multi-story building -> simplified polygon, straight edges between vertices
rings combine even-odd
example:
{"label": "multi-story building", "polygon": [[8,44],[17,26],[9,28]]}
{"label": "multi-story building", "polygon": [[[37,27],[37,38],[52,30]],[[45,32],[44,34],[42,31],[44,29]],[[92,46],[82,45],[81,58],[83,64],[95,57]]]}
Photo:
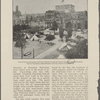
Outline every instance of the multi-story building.
{"label": "multi-story building", "polygon": [[81,12],[67,13],[65,19],[65,23],[71,22],[74,29],[82,29],[82,30],[87,28],[87,11],[81,11]]}
{"label": "multi-story building", "polygon": [[75,29],[79,28],[83,30],[83,29],[87,28],[87,11],[82,11],[76,12],[75,10],[75,6],[71,4],[66,4],[68,5],[58,5],[55,7],[57,11],[61,14],[62,21],[64,26],[67,24],[65,23],[71,22],[74,29],[75,27]]}
{"label": "multi-story building", "polygon": [[70,22],[71,22],[72,25],[74,29],[83,29],[81,30],[86,29],[87,29],[87,11],[74,12],[72,13],[73,12],[65,13],[61,13],[57,11],[52,11],[50,10],[46,12],[45,15],[45,23],[47,27],[51,27],[54,20],[57,22],[58,26],[61,24],[65,27],[66,27],[66,24]]}
{"label": "multi-story building", "polygon": [[58,11],[52,10],[48,10],[50,11],[46,11],[45,16],[45,23],[46,27],[51,27],[54,20],[56,21],[58,25],[61,23],[61,15]]}
{"label": "multi-story building", "polygon": [[62,12],[66,13],[75,12],[75,6],[71,4],[66,4],[68,5],[58,5],[55,7],[58,12]]}

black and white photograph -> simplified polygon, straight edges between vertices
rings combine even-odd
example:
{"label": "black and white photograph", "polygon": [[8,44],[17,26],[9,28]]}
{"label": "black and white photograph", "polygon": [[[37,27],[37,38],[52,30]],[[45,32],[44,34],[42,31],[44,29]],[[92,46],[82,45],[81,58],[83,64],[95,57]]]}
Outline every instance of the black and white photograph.
{"label": "black and white photograph", "polygon": [[13,37],[12,41],[13,51],[13,59],[88,59],[88,5],[88,1],[86,0],[13,0],[13,27],[13,34],[12,32]]}

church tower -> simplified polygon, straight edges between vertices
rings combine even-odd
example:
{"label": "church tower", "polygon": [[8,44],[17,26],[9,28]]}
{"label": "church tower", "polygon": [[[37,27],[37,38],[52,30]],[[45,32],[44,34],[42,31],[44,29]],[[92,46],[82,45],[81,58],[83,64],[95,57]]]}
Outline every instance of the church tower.
{"label": "church tower", "polygon": [[16,12],[18,12],[18,6],[16,6]]}

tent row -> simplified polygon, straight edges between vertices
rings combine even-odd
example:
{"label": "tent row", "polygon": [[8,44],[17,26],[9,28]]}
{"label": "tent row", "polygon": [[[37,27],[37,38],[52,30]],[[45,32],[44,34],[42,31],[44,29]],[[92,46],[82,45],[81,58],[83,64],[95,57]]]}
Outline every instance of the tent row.
{"label": "tent row", "polygon": [[37,34],[32,35],[32,36],[27,33],[28,34],[25,34],[24,38],[26,39],[30,39],[31,41],[38,40],[40,39],[35,35]]}

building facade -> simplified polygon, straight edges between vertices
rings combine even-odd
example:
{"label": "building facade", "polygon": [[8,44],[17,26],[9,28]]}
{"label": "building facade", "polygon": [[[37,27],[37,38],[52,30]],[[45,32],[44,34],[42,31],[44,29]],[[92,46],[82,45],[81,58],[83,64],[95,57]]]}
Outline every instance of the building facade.
{"label": "building facade", "polygon": [[54,20],[57,22],[58,26],[61,25],[64,27],[66,27],[66,24],[70,22],[71,22],[73,29],[79,29],[84,30],[82,29],[87,29],[88,24],[86,23],[88,22],[87,19],[87,11],[83,11],[77,12],[75,10],[75,6],[70,4],[66,5],[58,5],[54,8],[56,8],[56,10],[54,10],[50,11],[52,10],[46,11],[45,16],[45,23],[47,27],[51,27]]}
{"label": "building facade", "polygon": [[87,19],[88,15],[87,17],[87,11],[73,12],[74,13],[69,12],[71,13],[63,13],[65,12],[61,13],[57,11],[47,11],[45,14],[45,21],[46,27],[51,27],[54,20],[57,22],[58,26],[61,25],[63,25],[63,27],[66,27],[66,24],[70,22],[71,22],[73,29],[79,29],[84,30],[82,29],[87,29],[88,23],[87,24],[88,20],[87,21],[88,17]]}
{"label": "building facade", "polygon": [[21,16],[21,12],[19,10],[18,6],[16,6],[16,11],[14,12],[13,10],[13,16],[19,18]]}
{"label": "building facade", "polygon": [[81,12],[67,13],[65,19],[64,18],[65,22],[64,20],[65,24],[69,22],[71,22],[74,29],[79,29],[84,30],[82,29],[87,29],[88,22],[87,24],[88,21],[86,20],[88,19],[87,16],[87,11],[81,11]]}
{"label": "building facade", "polygon": [[69,5],[58,5],[55,7],[58,12],[70,13],[75,12],[75,6],[71,4],[67,4]]}
{"label": "building facade", "polygon": [[46,11],[45,16],[45,23],[46,27],[51,27],[54,20],[55,21],[56,21],[58,25],[61,24],[61,15],[58,11],[52,10],[48,10],[50,11]]}

